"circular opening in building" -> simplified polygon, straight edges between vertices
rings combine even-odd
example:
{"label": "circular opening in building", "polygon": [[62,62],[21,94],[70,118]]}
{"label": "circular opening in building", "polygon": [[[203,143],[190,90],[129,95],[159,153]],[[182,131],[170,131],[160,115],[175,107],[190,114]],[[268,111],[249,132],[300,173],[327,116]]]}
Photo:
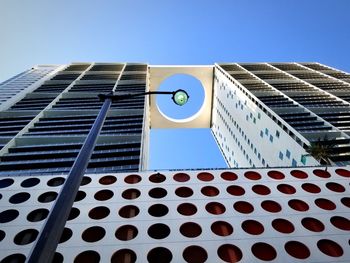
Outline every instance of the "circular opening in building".
{"label": "circular opening in building", "polygon": [[270,245],[266,243],[262,242],[260,242],[255,244],[254,244],[251,249],[251,250],[255,257],[256,257],[261,260],[268,261],[270,261],[276,258],[277,254],[276,250]]}
{"label": "circular opening in building", "polygon": [[79,190],[77,193],[76,197],[75,198],[74,202],[78,202],[82,200],[86,197],[86,193],[82,191]]}
{"label": "circular opening in building", "polygon": [[50,179],[47,183],[48,186],[53,187],[59,186],[63,184],[65,182],[65,178],[61,177],[57,177]]}
{"label": "circular opening in building", "polygon": [[49,213],[49,211],[48,209],[40,208],[42,209],[37,209],[30,212],[27,216],[27,220],[31,222],[37,222],[45,219]]}
{"label": "circular opening in building", "polygon": [[306,179],[308,176],[308,174],[300,170],[293,170],[289,173],[294,177],[300,179]]}
{"label": "circular opening in building", "polygon": [[345,191],[345,188],[341,185],[337,183],[333,182],[328,182],[330,183],[326,183],[326,187],[330,190],[334,192],[336,192],[340,193]]}
{"label": "circular opening in building", "polygon": [[314,175],[315,175],[321,178],[329,178],[331,176],[329,172],[324,170],[318,169],[314,169],[316,170],[313,170]]}
{"label": "circular opening in building", "polygon": [[222,173],[221,174],[221,178],[227,181],[233,181],[238,179],[238,177],[235,173],[231,172],[224,172]]}
{"label": "circular opening in building", "polygon": [[191,238],[199,236],[202,232],[201,226],[196,223],[192,222],[188,222],[183,224],[180,226],[180,233],[184,236]]}
{"label": "circular opening in building", "polygon": [[205,93],[202,85],[200,81],[196,78],[192,76],[185,74],[175,74],[162,81],[157,91],[175,91],[179,89],[185,90],[189,96],[187,103],[182,106],[180,111],[179,106],[172,102],[172,95],[156,95],[156,102],[160,112],[164,115],[170,118],[177,120],[188,118],[196,114],[201,108],[204,102]]}
{"label": "circular opening in building", "polygon": [[194,215],[197,211],[197,210],[196,206],[190,203],[182,203],[184,204],[180,204],[177,208],[178,213],[183,214],[181,215],[189,216]]}
{"label": "circular opening in building", "polygon": [[12,221],[18,217],[19,213],[17,210],[11,209],[7,209],[9,210],[2,211],[0,214],[0,223],[6,223]]}
{"label": "circular opening in building", "polygon": [[219,190],[215,187],[211,186],[206,186],[202,188],[201,191],[201,192],[203,195],[211,197],[216,196],[219,194]]}
{"label": "circular opening in building", "polygon": [[5,179],[0,180],[0,188],[5,188],[13,184],[14,182],[14,180],[12,179],[7,178]]}
{"label": "circular opening in building", "polygon": [[117,229],[115,233],[115,237],[120,240],[125,241],[134,239],[138,234],[138,231],[136,227],[132,225],[123,225]]}
{"label": "circular opening in building", "polygon": [[150,197],[159,199],[165,197],[167,195],[167,191],[163,188],[154,188],[150,190],[148,194],[149,194]]}
{"label": "circular opening in building", "polygon": [[111,259],[111,263],[118,263],[125,262],[132,263],[136,262],[137,257],[135,253],[135,252],[129,249],[122,249],[117,251],[113,254],[113,255]]}
{"label": "circular opening in building", "polygon": [[255,194],[264,195],[269,195],[271,192],[269,188],[263,185],[254,185],[252,188],[253,192],[257,193]]}
{"label": "circular opening in building", "polygon": [[327,199],[323,198],[319,198],[314,201],[317,206],[322,209],[327,210],[332,210],[336,209],[336,205],[331,201]]}
{"label": "circular opening in building", "polygon": [[261,175],[259,173],[251,171],[247,171],[249,172],[245,172],[244,176],[248,179],[251,180],[259,180],[261,179]]}
{"label": "circular opening in building", "polygon": [[170,263],[173,257],[171,252],[169,249],[162,247],[156,247],[158,248],[153,248],[147,255],[147,259],[149,263]]}
{"label": "circular opening in building", "polygon": [[72,220],[78,217],[80,213],[80,210],[78,208],[72,207],[72,208],[69,215],[68,219],[69,220],[67,221]]}
{"label": "circular opening in building", "polygon": [[233,206],[236,211],[241,213],[248,214],[254,211],[254,207],[249,203],[245,201],[239,201],[235,203],[234,204]]}
{"label": "circular opening in building", "polygon": [[46,203],[51,202],[55,200],[58,194],[56,193],[58,192],[46,192],[42,194],[38,197],[38,201],[42,203]]}
{"label": "circular opening in building", "polygon": [[15,253],[17,254],[12,254],[4,258],[3,258],[1,262],[4,263],[24,263],[26,259],[26,258],[23,254]]}
{"label": "circular opening in building", "polygon": [[100,261],[100,254],[95,251],[89,250],[81,253],[74,259],[74,263],[99,263]]}
{"label": "circular opening in building", "polygon": [[350,220],[346,218],[339,216],[333,216],[332,218],[331,216],[330,222],[336,227],[342,230],[349,231],[350,229]]}
{"label": "circular opening in building", "polygon": [[302,184],[303,191],[304,189],[306,192],[313,193],[320,193],[321,191],[321,190],[317,185],[310,183],[306,183]]}
{"label": "circular opening in building", "polygon": [[345,177],[350,177],[350,171],[345,169],[336,169],[335,172],[339,175]]}
{"label": "circular opening in building", "polygon": [[214,234],[221,236],[227,236],[232,234],[233,232],[233,227],[228,223],[224,221],[216,221],[211,225],[211,229]]}
{"label": "circular opening in building", "polygon": [[154,183],[160,183],[165,181],[166,179],[166,178],[163,174],[157,173],[152,175],[149,178],[150,181]]}
{"label": "circular opening in building", "polygon": [[322,239],[317,242],[317,245],[320,250],[320,251],[329,256],[334,257],[339,257],[343,255],[343,250],[341,246],[335,242],[331,240],[326,239]]}
{"label": "circular opening in building", "polygon": [[310,217],[306,217],[301,220],[302,225],[307,229],[313,232],[320,232],[324,231],[325,227],[323,223],[319,220],[315,218]]}
{"label": "circular opening in building", "polygon": [[234,185],[230,185],[232,186],[227,187],[226,191],[230,194],[236,196],[240,196],[245,194],[245,189],[240,186]]}
{"label": "circular opening in building", "polygon": [[281,180],[285,178],[285,176],[282,172],[276,171],[268,171],[267,174],[270,178],[278,180]]}
{"label": "circular opening in building", "polygon": [[277,188],[281,193],[288,194],[293,194],[297,191],[296,190],[293,186],[286,184],[279,184],[277,187]]}
{"label": "circular opening in building", "polygon": [[105,176],[101,178],[100,177],[99,183],[103,185],[110,185],[116,182],[117,180],[118,179],[114,176],[108,175],[106,176]]}
{"label": "circular opening in building", "polygon": [[190,176],[188,174],[184,173],[178,173],[174,175],[173,178],[175,181],[180,182],[186,182],[186,181],[190,180]]}
{"label": "circular opening in building", "polygon": [[211,181],[215,178],[214,177],[211,173],[206,172],[202,172],[198,174],[197,177],[199,180],[204,181]]}
{"label": "circular opening in building", "polygon": [[106,217],[110,214],[110,209],[104,206],[98,206],[100,207],[96,207],[90,210],[88,216],[92,219],[98,220],[102,219]]}
{"label": "circular opening in building", "polygon": [[124,199],[131,200],[136,199],[140,196],[141,192],[139,190],[135,189],[128,189],[124,191],[123,190],[122,196]]}
{"label": "circular opening in building", "polygon": [[10,197],[9,202],[13,204],[18,204],[22,203],[26,201],[30,198],[30,194],[26,192],[20,192],[22,193],[18,193]]}
{"label": "circular opening in building", "polygon": [[232,244],[224,244],[219,247],[217,253],[220,258],[221,259],[226,262],[232,263],[239,262],[242,258],[243,255],[241,250],[236,246]]}
{"label": "circular opening in building", "polygon": [[63,243],[67,241],[72,237],[73,233],[71,229],[65,227],[60,238],[59,243]]}
{"label": "circular opening in building", "polygon": [[151,206],[150,206],[148,210],[148,213],[153,216],[156,217],[161,217],[166,215],[169,211],[168,207],[162,204],[155,204]]}
{"label": "circular opening in building", "polygon": [[25,180],[21,183],[21,185],[22,187],[27,188],[35,186],[40,183],[40,179],[36,178],[29,178]]}
{"label": "circular opening in building", "polygon": [[104,201],[108,200],[112,198],[114,194],[111,190],[108,190],[104,189],[106,190],[101,190],[95,193],[94,198],[99,201]]}
{"label": "circular opening in building", "polygon": [[310,251],[307,246],[300,242],[296,241],[290,241],[286,243],[284,247],[285,247],[286,252],[293,257],[300,259],[305,259],[309,257],[310,255]]}
{"label": "circular opening in building", "polygon": [[192,196],[193,194],[193,190],[191,188],[187,187],[180,187],[175,190],[175,194],[180,197],[186,198]]}
{"label": "circular opening in building", "polygon": [[89,177],[85,176],[84,176],[82,180],[80,185],[82,186],[87,185],[93,180]]}
{"label": "circular opening in building", "polygon": [[155,239],[163,239],[167,237],[170,233],[170,228],[166,225],[161,223],[157,223],[149,227],[147,232],[149,236]]}
{"label": "circular opening in building", "polygon": [[126,177],[125,177],[124,181],[129,184],[134,184],[138,183],[143,179],[138,175],[130,175]]}
{"label": "circular opening in building", "polygon": [[207,260],[208,256],[206,250],[199,246],[188,246],[190,247],[185,248],[183,252],[183,257],[186,262],[191,263],[203,263]]}
{"label": "circular opening in building", "polygon": [[85,230],[82,234],[82,238],[84,241],[92,243],[92,242],[96,242],[100,240],[105,236],[106,232],[104,228],[98,226],[94,226]]}
{"label": "circular opening in building", "polygon": [[280,204],[274,201],[270,200],[266,200],[261,203],[261,207],[265,210],[272,213],[276,213],[281,211],[282,209]]}
{"label": "circular opening in building", "polygon": [[217,215],[225,213],[226,209],[224,205],[220,203],[216,202],[211,202],[209,203],[205,206],[205,209],[211,214]]}
{"label": "circular opening in building", "polygon": [[297,211],[303,211],[301,212],[309,210],[309,205],[305,202],[301,200],[297,199],[293,199],[289,201],[288,204],[291,208]]}
{"label": "circular opening in building", "polygon": [[264,232],[264,228],[262,224],[259,222],[255,220],[245,220],[241,225],[242,229],[247,233],[251,234],[252,235],[259,235],[263,233]]}
{"label": "circular opening in building", "polygon": [[345,197],[341,198],[341,203],[345,206],[350,208],[350,197]]}
{"label": "circular opening in building", "polygon": [[39,233],[38,230],[34,229],[27,229],[18,233],[14,238],[14,243],[18,245],[25,245],[33,242],[37,237]]}
{"label": "circular opening in building", "polygon": [[294,232],[295,229],[293,224],[287,220],[286,219],[278,218],[276,219],[274,219],[271,224],[272,224],[273,228],[277,231],[281,233],[289,234],[290,233]]}
{"label": "circular opening in building", "polygon": [[119,215],[124,218],[132,218],[138,215],[139,213],[139,208],[133,205],[129,205],[122,207],[119,211]]}

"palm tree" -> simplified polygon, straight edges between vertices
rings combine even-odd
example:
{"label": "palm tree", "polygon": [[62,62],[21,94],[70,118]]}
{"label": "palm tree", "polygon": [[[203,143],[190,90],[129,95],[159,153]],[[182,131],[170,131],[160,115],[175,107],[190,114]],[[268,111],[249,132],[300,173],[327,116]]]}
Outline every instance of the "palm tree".
{"label": "palm tree", "polygon": [[320,138],[317,142],[313,142],[307,147],[306,151],[309,153],[307,154],[312,156],[321,164],[322,164],[326,165],[325,170],[326,172],[329,164],[330,166],[331,164],[330,156],[333,151],[334,145],[335,144],[330,143],[326,137],[321,142]]}

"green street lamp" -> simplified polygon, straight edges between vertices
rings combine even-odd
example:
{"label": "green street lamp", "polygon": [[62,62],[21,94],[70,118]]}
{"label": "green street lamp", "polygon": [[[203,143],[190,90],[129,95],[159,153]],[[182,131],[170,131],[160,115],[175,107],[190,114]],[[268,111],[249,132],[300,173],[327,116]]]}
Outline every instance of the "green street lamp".
{"label": "green street lamp", "polygon": [[157,94],[167,94],[172,95],[172,99],[175,104],[182,106],[187,103],[189,97],[186,91],[181,89],[174,91],[153,91],[137,93],[121,93],[99,94],[98,96],[103,103],[103,104],[78,154],[61,190],[45,223],[34,246],[33,247],[28,258],[27,263],[42,263],[51,262],[57,247],[60,238],[69,215],[84,174],[86,170],[98,137],[109,110],[111,106],[112,102],[123,100],[135,97],[146,96]]}

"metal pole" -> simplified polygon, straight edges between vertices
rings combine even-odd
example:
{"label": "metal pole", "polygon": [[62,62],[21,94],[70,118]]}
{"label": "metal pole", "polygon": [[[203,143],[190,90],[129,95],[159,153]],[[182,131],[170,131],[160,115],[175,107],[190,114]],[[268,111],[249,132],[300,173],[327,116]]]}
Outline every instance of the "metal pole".
{"label": "metal pole", "polygon": [[107,114],[112,102],[111,98],[106,98],[94,123],[82,146],[76,159],[70,171],[54,205],[43,227],[27,261],[29,263],[44,263],[51,262],[52,260],[65,225],[68,218],[73,204],[84,174],[96,143],[97,139],[107,115]]}

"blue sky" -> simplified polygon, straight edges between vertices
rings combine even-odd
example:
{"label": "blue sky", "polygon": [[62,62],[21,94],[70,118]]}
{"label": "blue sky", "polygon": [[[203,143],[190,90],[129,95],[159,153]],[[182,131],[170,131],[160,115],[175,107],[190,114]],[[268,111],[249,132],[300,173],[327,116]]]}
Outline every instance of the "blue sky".
{"label": "blue sky", "polygon": [[[239,1],[179,0],[175,1],[153,0],[96,1],[90,0],[59,1],[35,0],[28,1],[18,0],[1,0],[0,8],[0,82],[36,64],[53,63],[68,63],[73,61],[136,62],[147,62],[151,64],[212,64],[216,62],[303,61],[317,61],[350,72],[349,48],[350,44],[350,1],[346,0],[273,0]],[[208,130],[180,130],[176,131],[152,131],[151,168],[188,168],[221,167],[225,165]]]}

